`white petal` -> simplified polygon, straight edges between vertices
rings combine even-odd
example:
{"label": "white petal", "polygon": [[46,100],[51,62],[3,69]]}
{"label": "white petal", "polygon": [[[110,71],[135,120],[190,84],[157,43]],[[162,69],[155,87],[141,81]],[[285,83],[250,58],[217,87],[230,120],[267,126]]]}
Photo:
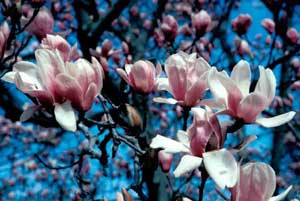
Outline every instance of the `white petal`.
{"label": "white petal", "polygon": [[265,127],[276,127],[288,122],[293,119],[296,113],[297,112],[291,111],[274,117],[268,118],[260,118],[256,120],[256,123],[261,125]]}
{"label": "white petal", "polygon": [[1,79],[7,82],[14,83],[14,80],[16,72],[10,71],[12,72],[7,72]]}
{"label": "white petal", "polygon": [[157,78],[155,82],[157,83],[155,83],[156,85],[156,89],[159,91],[163,91],[161,90],[168,91],[170,92],[171,91],[170,88],[168,80],[168,78]]}
{"label": "white petal", "polygon": [[161,135],[157,135],[157,136],[153,138],[151,143],[150,146],[151,148],[155,149],[159,148],[163,148],[165,152],[172,153],[185,152],[189,153],[190,151],[188,148],[181,143],[172,139],[165,137]]}
{"label": "white petal", "polygon": [[35,112],[41,108],[41,106],[39,105],[32,105],[34,106],[30,106],[24,111],[23,112],[20,117],[20,121],[22,122],[26,121],[32,117]]}
{"label": "white petal", "polygon": [[190,147],[190,142],[187,132],[182,130],[178,130],[177,134],[177,138],[179,141],[180,142],[186,146],[186,147]]}
{"label": "white petal", "polygon": [[255,92],[261,93],[262,95],[266,96],[268,104],[267,106],[271,103],[275,96],[276,88],[276,79],[273,72],[269,69],[265,69],[264,67],[260,66],[259,65],[260,76],[258,81],[256,85]]}
{"label": "white petal", "polygon": [[284,192],[276,196],[270,198],[268,201],[280,201],[284,199],[290,191],[292,188],[292,186],[289,186]]}
{"label": "white petal", "polygon": [[126,64],[125,66],[125,70],[127,74],[128,76],[131,71],[131,69],[133,65],[131,64]]}
{"label": "white petal", "polygon": [[245,96],[248,94],[249,94],[249,90],[251,82],[251,74],[250,67],[248,62],[244,60],[242,60],[238,62],[233,69],[231,74],[231,78],[234,80],[238,87],[241,91],[244,97]]}
{"label": "white petal", "polygon": [[226,187],[233,187],[237,183],[238,171],[238,166],[236,161],[232,154],[228,151],[224,149],[219,150],[210,152],[207,152],[203,154],[203,159],[205,167],[209,175],[222,190]]}
{"label": "white petal", "polygon": [[178,165],[174,171],[174,173],[173,171],[175,177],[179,177],[184,174],[193,170],[199,167],[200,166],[202,162],[202,158],[190,155],[184,155],[181,159]]}
{"label": "white petal", "polygon": [[219,80],[219,76],[221,76],[219,72],[213,67],[210,71],[208,75],[208,85],[210,90],[214,97],[216,101],[217,102],[223,104],[227,106],[227,103],[228,93],[226,89],[223,85]]}
{"label": "white petal", "polygon": [[65,102],[61,104],[56,104],[55,107],[54,112],[56,120],[60,125],[60,126],[66,130],[75,132],[77,128],[75,114],[70,102],[68,101]]}
{"label": "white petal", "polygon": [[178,101],[172,98],[168,98],[156,97],[152,99],[154,100],[152,101],[159,103],[174,104],[178,103],[176,102]]}

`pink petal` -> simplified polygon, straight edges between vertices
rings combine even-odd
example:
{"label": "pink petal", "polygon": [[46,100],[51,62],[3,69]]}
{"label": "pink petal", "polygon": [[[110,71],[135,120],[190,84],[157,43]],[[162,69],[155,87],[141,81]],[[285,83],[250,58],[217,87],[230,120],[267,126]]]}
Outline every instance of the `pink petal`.
{"label": "pink petal", "polygon": [[242,118],[246,123],[254,123],[258,115],[265,109],[266,101],[264,97],[259,94],[255,93],[251,93],[243,99],[240,104],[238,108],[238,112],[237,113],[238,117]]}
{"label": "pink petal", "polygon": [[117,68],[116,70],[117,72],[120,76],[126,83],[130,84],[130,82],[128,78],[128,76],[124,70],[120,68]]}
{"label": "pink petal", "polygon": [[56,91],[62,96],[71,101],[72,105],[76,105],[74,106],[77,107],[81,108],[81,105],[83,97],[83,92],[78,82],[78,81],[66,74],[58,74],[56,78]]}
{"label": "pink petal", "polygon": [[83,100],[82,109],[84,110],[88,110],[92,105],[95,98],[97,94],[98,93],[96,84],[92,83],[91,83],[88,88],[86,92],[85,97]]}

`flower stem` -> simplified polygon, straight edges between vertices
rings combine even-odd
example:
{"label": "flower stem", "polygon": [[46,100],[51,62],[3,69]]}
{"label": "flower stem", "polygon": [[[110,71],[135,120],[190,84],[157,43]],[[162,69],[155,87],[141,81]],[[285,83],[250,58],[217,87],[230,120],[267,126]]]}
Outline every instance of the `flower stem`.
{"label": "flower stem", "polygon": [[183,125],[182,129],[185,131],[187,128],[187,122],[189,115],[190,107],[183,107]]}
{"label": "flower stem", "polygon": [[199,197],[198,201],[202,201],[203,199],[204,190],[206,182],[208,177],[208,173],[206,171],[204,167],[201,169],[201,185],[199,187]]}

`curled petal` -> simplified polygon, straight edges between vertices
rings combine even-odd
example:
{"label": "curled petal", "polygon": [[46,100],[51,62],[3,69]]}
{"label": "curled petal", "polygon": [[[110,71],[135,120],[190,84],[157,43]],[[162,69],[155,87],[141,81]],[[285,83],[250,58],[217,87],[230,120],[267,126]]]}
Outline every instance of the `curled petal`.
{"label": "curled petal", "polygon": [[76,123],[76,121],[75,114],[70,102],[68,101],[65,102],[61,104],[56,104],[55,107],[54,112],[56,121],[60,124],[60,126],[66,130],[75,132],[77,128]]}
{"label": "curled petal", "polygon": [[268,201],[280,201],[284,199],[291,190],[292,188],[292,186],[289,186],[284,192],[276,196],[270,198]]}
{"label": "curled petal", "polygon": [[150,146],[150,147],[154,149],[161,148],[165,150],[165,152],[172,153],[185,152],[189,153],[190,151],[188,148],[181,143],[172,139],[165,137],[161,135],[157,135],[157,136],[153,138],[151,143]]}
{"label": "curled petal", "polygon": [[117,68],[116,70],[117,72],[120,76],[126,83],[130,84],[130,82],[128,76],[124,70],[120,68]]}
{"label": "curled petal", "polygon": [[173,171],[175,177],[179,177],[184,174],[193,170],[199,167],[200,166],[202,162],[202,158],[190,155],[184,155],[181,159],[178,165],[174,171],[174,173]]}
{"label": "curled petal", "polygon": [[233,187],[237,183],[238,171],[238,166],[236,161],[232,154],[228,151],[224,149],[219,150],[210,152],[207,152],[203,154],[203,161],[206,169],[211,178],[212,178],[221,189],[223,189],[226,187]]}
{"label": "curled petal", "polygon": [[276,127],[286,123],[293,119],[296,113],[297,112],[292,111],[270,118],[260,118],[256,120],[256,123],[268,128],[271,127]]}

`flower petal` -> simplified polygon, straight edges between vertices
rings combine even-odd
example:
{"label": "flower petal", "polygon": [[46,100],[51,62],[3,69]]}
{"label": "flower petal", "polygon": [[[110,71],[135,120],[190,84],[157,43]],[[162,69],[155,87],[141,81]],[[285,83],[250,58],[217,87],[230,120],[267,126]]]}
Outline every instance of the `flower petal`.
{"label": "flower petal", "polygon": [[199,167],[200,166],[202,162],[202,158],[190,155],[184,155],[181,159],[178,165],[174,171],[174,173],[173,171],[175,177],[179,177],[184,174],[193,170]]}
{"label": "flower petal", "polygon": [[126,83],[130,84],[128,76],[124,70],[120,68],[117,68],[116,70],[117,72],[120,76]]}
{"label": "flower petal", "polygon": [[257,117],[265,108],[266,102],[265,103],[266,100],[262,95],[254,92],[252,92],[243,99],[240,103],[238,107],[237,114],[237,116],[243,119],[247,123],[254,123]]}
{"label": "flower petal", "polygon": [[75,114],[70,102],[68,101],[67,101],[62,104],[56,104],[54,110],[55,117],[56,121],[60,124],[60,126],[66,130],[75,132],[77,128]]}
{"label": "flower petal", "polygon": [[258,81],[256,85],[255,92],[264,95],[266,98],[266,106],[269,106],[274,98],[275,97],[276,87],[276,79],[273,72],[269,69],[265,69],[264,67],[260,66],[259,65],[260,76]]}
{"label": "flower petal", "polygon": [[249,90],[251,82],[251,74],[250,67],[248,62],[244,60],[241,60],[236,64],[231,73],[231,77],[235,82],[242,93],[244,97],[245,96],[249,94]]}
{"label": "flower petal", "polygon": [[157,136],[153,138],[151,142],[150,147],[154,149],[161,148],[162,148],[166,151],[164,152],[173,153],[184,152],[189,153],[190,151],[188,148],[181,143],[172,139],[165,137],[161,135],[157,135]]}
{"label": "flower petal", "polygon": [[179,141],[179,142],[183,144],[187,147],[191,146],[190,145],[190,142],[187,132],[186,132],[182,130],[178,130],[177,133],[177,138]]}
{"label": "flower petal", "polygon": [[3,77],[1,77],[1,79],[7,82],[14,83],[15,75],[17,73],[12,71],[10,72],[5,73]]}
{"label": "flower petal", "polygon": [[226,187],[232,187],[237,183],[238,171],[238,166],[236,161],[232,154],[228,151],[224,149],[203,153],[203,159],[205,167],[207,171],[210,176],[216,183],[222,190]]}
{"label": "flower petal", "polygon": [[268,118],[260,118],[256,120],[256,123],[268,128],[271,127],[276,127],[286,123],[293,119],[296,113],[297,112],[291,111],[274,117]]}
{"label": "flower petal", "polygon": [[170,92],[171,94],[171,91],[169,85],[168,78],[157,78],[156,81],[156,90],[160,91],[164,90]]}
{"label": "flower petal", "polygon": [[32,105],[34,106],[30,106],[24,111],[23,112],[20,117],[20,121],[23,122],[24,122],[31,118],[35,112],[41,108],[41,106],[39,105]]}
{"label": "flower petal", "polygon": [[153,101],[159,103],[174,104],[176,104],[178,101],[172,98],[164,98],[160,97],[157,97],[153,98]]}
{"label": "flower petal", "polygon": [[290,191],[291,190],[293,186],[292,185],[290,186],[282,193],[276,196],[270,198],[268,201],[280,201],[284,199]]}

